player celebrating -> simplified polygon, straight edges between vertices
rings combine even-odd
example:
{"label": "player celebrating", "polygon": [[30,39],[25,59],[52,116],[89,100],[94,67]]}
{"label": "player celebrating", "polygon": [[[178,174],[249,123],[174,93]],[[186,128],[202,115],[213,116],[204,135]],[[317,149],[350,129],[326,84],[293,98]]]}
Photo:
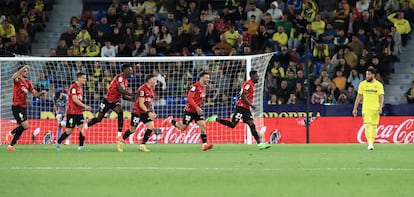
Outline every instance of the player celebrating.
{"label": "player celebrating", "polygon": [[86,83],[86,74],[81,72],[77,73],[77,80],[69,88],[69,92],[68,107],[66,113],[67,121],[66,128],[66,132],[63,133],[55,144],[55,146],[60,152],[61,146],[62,141],[66,139],[73,131],[76,125],[78,126],[79,132],[79,144],[78,151],[85,151],[84,144],[84,139],[85,141],[83,126],[84,119],[83,114],[83,108],[89,111],[91,110],[91,107],[87,105],[82,102],[83,98],[83,90],[82,86]]}
{"label": "player celebrating", "polygon": [[204,118],[203,111],[201,107],[203,100],[205,96],[205,86],[208,85],[210,78],[210,74],[206,72],[202,72],[199,77],[199,81],[191,85],[190,90],[187,97],[187,103],[185,107],[184,117],[181,123],[174,120],[172,116],[167,117],[163,122],[164,127],[169,122],[177,128],[183,131],[187,128],[190,122],[194,119],[198,125],[200,129],[200,137],[203,143],[202,148],[203,152],[213,148],[213,144],[207,143],[206,124]]}
{"label": "player celebrating", "polygon": [[255,109],[253,101],[255,90],[254,84],[258,82],[259,78],[257,71],[253,70],[249,74],[251,79],[247,81],[243,84],[239,99],[236,107],[235,112],[232,117],[231,122],[227,120],[221,119],[215,114],[206,119],[206,123],[211,122],[217,121],[219,123],[229,127],[234,128],[238,123],[243,118],[243,122],[247,124],[258,145],[259,150],[267,149],[270,148],[270,145],[265,143],[261,143],[261,139],[256,130],[252,114],[249,108]]}
{"label": "player celebrating", "polygon": [[353,115],[357,117],[357,109],[360,102],[363,97],[362,108],[362,114],[365,130],[365,134],[368,144],[368,150],[374,150],[374,143],[377,133],[377,126],[379,122],[380,115],[382,111],[384,100],[384,91],[382,83],[381,83],[375,79],[376,72],[374,68],[369,68],[366,72],[366,79],[359,84],[357,97],[356,97],[353,109]]}
{"label": "player celebrating", "polygon": [[125,99],[133,102],[136,101],[132,98],[136,95],[127,91],[128,83],[127,78],[131,77],[132,71],[132,67],[128,64],[123,64],[122,69],[123,73],[116,75],[112,81],[106,94],[103,100],[100,104],[98,115],[97,117],[92,119],[87,125],[87,128],[99,122],[101,122],[106,113],[111,109],[117,113],[118,127],[118,132],[117,136],[120,137],[122,134],[123,123],[124,119],[123,116],[123,112],[121,104],[121,95]]}
{"label": "player celebrating", "polygon": [[[66,112],[66,108],[68,101],[68,95],[62,92],[56,92],[54,97],[53,99],[54,107],[56,115],[57,123],[58,121],[58,125],[57,136],[56,134],[57,139],[61,136],[62,128],[66,126],[66,121],[65,116]],[[67,137],[65,143],[66,145],[70,144],[69,137]]]}
{"label": "player celebrating", "polygon": [[146,152],[151,152],[145,145],[149,138],[154,128],[154,123],[153,121],[156,117],[153,107],[153,103],[154,91],[157,81],[157,75],[148,75],[145,79],[145,83],[139,87],[138,92],[138,97],[135,102],[132,109],[132,115],[130,124],[130,128],[126,131],[123,136],[118,138],[118,152],[123,152],[123,144],[130,135],[134,133],[140,121],[144,123],[147,129],[144,135],[143,141],[139,147],[139,151]]}
{"label": "player celebrating", "polygon": [[[6,137],[6,141],[10,143],[7,148],[8,151],[14,151],[16,150],[14,146],[17,142],[23,132],[28,129],[30,125],[27,120],[27,111],[26,109],[27,105],[26,101],[28,92],[32,93],[34,97],[38,97],[47,94],[45,90],[38,92],[34,89],[32,83],[27,79],[28,75],[29,64],[24,66],[19,66],[18,70],[13,74],[12,78],[14,82],[13,85],[13,96],[12,111],[13,115],[19,126],[9,132],[8,136]],[[11,142],[8,141],[11,139]]]}

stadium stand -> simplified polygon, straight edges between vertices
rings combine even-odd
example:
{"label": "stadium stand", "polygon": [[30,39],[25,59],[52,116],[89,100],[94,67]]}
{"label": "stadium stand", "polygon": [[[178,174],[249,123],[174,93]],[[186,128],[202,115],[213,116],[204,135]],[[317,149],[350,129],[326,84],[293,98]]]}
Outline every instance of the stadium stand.
{"label": "stadium stand", "polygon": [[[354,1],[338,1],[338,4],[329,4],[324,1],[261,0],[251,1],[220,0],[200,1],[149,1],[138,0],[139,6],[145,5],[148,10],[135,10],[122,13],[122,7],[133,1],[119,0],[83,0],[78,4],[70,1],[54,0],[42,0],[48,21],[45,29],[39,28],[35,38],[29,41],[27,52],[21,54],[48,56],[50,48],[56,48],[60,38],[69,27],[73,27],[73,36],[82,47],[78,49],[68,49],[78,55],[87,55],[86,50],[92,37],[100,48],[108,40],[118,50],[118,43],[124,43],[131,52],[123,55],[132,56],[132,54],[161,56],[170,55],[196,55],[198,52],[203,55],[222,55],[224,48],[214,47],[220,40],[220,34],[225,35],[225,42],[235,43],[229,55],[238,55],[271,52],[276,53],[267,71],[272,73],[277,85],[269,88],[269,93],[265,99],[265,104],[272,94],[278,94],[281,80],[288,80],[289,92],[295,92],[292,85],[298,81],[297,72],[308,66],[312,77],[310,82],[312,92],[323,68],[336,67],[331,71],[342,70],[348,80],[350,68],[356,68],[362,75],[368,66],[374,66],[379,72],[378,79],[385,84],[386,103],[397,104],[406,102],[403,95],[409,87],[414,75],[414,58],[407,52],[413,50],[411,36],[412,30],[405,34],[400,26],[393,32],[393,20],[407,20],[406,26],[412,28],[414,15],[413,7],[408,0],[400,0],[399,10],[389,6],[384,10],[384,5],[378,5],[371,2],[367,10]],[[14,24],[17,35],[20,26],[21,13],[15,15],[9,10],[19,6],[15,3],[8,4],[3,1],[1,7],[1,13]],[[285,73],[286,79],[272,72],[274,61],[279,62]],[[304,66],[306,37],[310,40],[309,58],[312,62]],[[12,47],[1,47],[1,55],[11,55],[16,52]],[[403,19],[386,19],[397,12],[404,13]],[[195,45],[184,45],[177,49],[171,48],[177,43],[192,43]],[[2,36],[3,46],[11,45],[7,36]],[[200,13],[207,18],[212,17],[210,21],[200,21]],[[401,46],[401,34],[403,39],[408,39],[408,45]],[[68,48],[72,46],[71,37],[66,35]],[[35,7],[36,1],[27,1],[29,8]],[[332,64],[324,62],[327,54],[332,60]],[[85,28],[91,38],[84,34],[78,35]],[[256,24],[251,21],[252,15],[260,22]],[[167,27],[167,32],[161,33],[162,26]],[[207,28],[208,22],[212,23],[212,31]],[[287,78],[290,71],[293,71],[293,78]],[[201,37],[206,43],[196,43]],[[22,43],[22,36],[18,36],[18,43]],[[170,35],[171,40],[162,41]],[[212,9],[208,9],[208,4],[212,4]],[[325,88],[324,91],[337,91]],[[334,94],[338,100],[340,94]],[[287,47],[287,54],[282,51]],[[340,92],[346,95],[345,89]],[[72,55],[64,52],[64,56]],[[330,87],[328,83],[322,87]],[[154,8],[155,12],[147,11]],[[168,15],[171,11],[175,16]],[[114,34],[114,29],[120,32]],[[329,81],[334,79],[329,75]],[[280,103],[287,103],[285,99]],[[178,29],[184,32],[179,34]],[[359,65],[362,60],[365,64]],[[70,19],[73,23],[69,25]],[[172,21],[167,20],[172,17]]]}

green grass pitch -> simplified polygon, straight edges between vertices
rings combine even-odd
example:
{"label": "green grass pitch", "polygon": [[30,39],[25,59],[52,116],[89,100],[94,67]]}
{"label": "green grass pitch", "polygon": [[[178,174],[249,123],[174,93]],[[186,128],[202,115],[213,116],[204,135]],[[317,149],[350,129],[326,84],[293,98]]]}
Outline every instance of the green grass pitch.
{"label": "green grass pitch", "polygon": [[0,146],[0,197],[19,196],[72,196],[76,197],[105,196],[207,196],[211,197],[220,196],[373,196],[414,196],[414,145],[378,144],[375,151],[366,151],[366,145],[358,144],[274,145],[271,149],[259,151],[255,145],[231,145],[217,144],[212,151],[202,152],[200,144],[147,145],[153,151],[148,153],[137,152],[137,145],[125,145],[123,154],[116,152],[116,145],[87,145],[90,151],[78,152],[76,145],[63,146],[63,150],[59,152],[51,145],[16,145],[17,152],[6,152],[6,146]]}

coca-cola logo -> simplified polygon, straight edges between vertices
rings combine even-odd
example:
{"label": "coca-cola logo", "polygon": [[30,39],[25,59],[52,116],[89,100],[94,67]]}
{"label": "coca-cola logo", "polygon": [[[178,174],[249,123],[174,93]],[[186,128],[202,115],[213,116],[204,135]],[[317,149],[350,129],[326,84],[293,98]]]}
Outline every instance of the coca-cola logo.
{"label": "coca-cola logo", "polygon": [[[194,123],[190,123],[187,128],[186,131],[181,131],[173,126],[160,128],[162,132],[162,134],[157,136],[158,135],[153,135],[149,138],[148,143],[152,143],[161,142],[167,144],[182,143],[189,144],[194,143],[198,143],[199,141],[199,129],[198,125]],[[146,130],[146,128],[144,124],[140,123],[137,128],[136,131],[136,139],[140,142],[142,141]]]}
{"label": "coca-cola logo", "polygon": [[[377,130],[377,136],[375,140],[375,142],[382,143],[397,143],[395,144],[404,143],[402,144],[414,143],[414,119],[405,119],[401,124],[389,125],[378,125]],[[357,134],[357,141],[360,143],[365,143],[365,137],[363,140],[364,132],[364,125],[361,125],[361,126]]]}

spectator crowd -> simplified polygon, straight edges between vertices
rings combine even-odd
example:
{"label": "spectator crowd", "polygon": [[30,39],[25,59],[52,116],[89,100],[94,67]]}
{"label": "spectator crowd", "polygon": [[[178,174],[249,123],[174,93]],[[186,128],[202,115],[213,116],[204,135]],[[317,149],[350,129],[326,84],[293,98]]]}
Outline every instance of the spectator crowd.
{"label": "spectator crowd", "polygon": [[[84,9],[80,17],[74,16],[70,18],[67,31],[62,33],[56,47],[51,49],[49,56],[68,57],[131,57],[154,56],[215,56],[246,55],[271,52],[275,54],[269,64],[265,76],[264,100],[269,104],[292,104],[305,102],[309,93],[312,104],[338,104],[353,103],[359,84],[364,78],[365,72],[369,67],[374,67],[377,71],[376,79],[387,85],[399,56],[411,38],[411,33],[414,22],[414,0],[335,0],[331,1],[311,0],[278,0],[274,1],[256,0],[237,1],[233,0],[210,0],[206,1],[196,0],[133,0],[123,3],[119,0],[114,0],[108,9],[95,12]],[[243,62],[229,61],[221,64],[216,61],[204,62],[178,62],[173,65],[156,64],[150,65],[135,64],[133,84],[142,82],[143,74],[154,73],[158,75],[160,95],[164,97],[175,87],[183,95],[190,81],[195,79],[194,73],[202,69],[207,69],[214,73],[214,83],[209,86],[207,103],[228,103],[237,93],[245,76]],[[37,0],[30,5],[22,0],[18,6],[10,0],[3,0],[1,7],[0,48],[6,54],[30,54],[30,43],[36,40],[35,35],[36,31],[43,31],[46,18],[42,5],[43,0]],[[101,97],[113,76],[118,73],[119,65],[111,62],[95,62],[91,66],[81,62],[62,62],[54,64],[45,65],[42,78],[48,78],[52,83],[67,85],[65,80],[73,76],[73,72],[65,73],[63,70],[86,71],[89,75],[88,89],[92,98]],[[49,88],[57,88],[55,84]]]}

